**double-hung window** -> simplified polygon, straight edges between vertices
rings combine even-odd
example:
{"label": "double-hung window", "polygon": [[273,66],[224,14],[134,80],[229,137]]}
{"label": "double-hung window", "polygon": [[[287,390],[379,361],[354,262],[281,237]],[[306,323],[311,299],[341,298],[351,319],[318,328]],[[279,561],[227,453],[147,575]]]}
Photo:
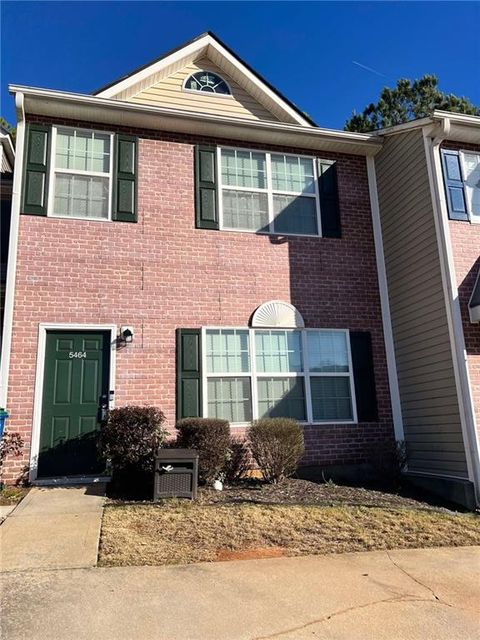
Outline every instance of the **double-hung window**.
{"label": "double-hung window", "polygon": [[50,193],[54,194],[49,200],[49,215],[74,218],[110,219],[112,206],[113,136],[108,133],[60,127],[52,127],[52,154],[50,184]]}
{"label": "double-hung window", "polygon": [[208,416],[222,418],[234,423],[246,423],[261,417],[290,417],[303,422],[322,423],[355,422],[356,418],[352,366],[348,330],[244,329],[205,328],[204,332],[204,403]]}
{"label": "double-hung window", "polygon": [[320,213],[316,160],[311,157],[227,148],[218,148],[220,225],[221,229],[267,233],[317,236],[321,234]]}
{"label": "double-hung window", "polygon": [[442,152],[443,168],[449,218],[457,220],[468,220],[472,222],[480,223],[480,152],[443,150]]}

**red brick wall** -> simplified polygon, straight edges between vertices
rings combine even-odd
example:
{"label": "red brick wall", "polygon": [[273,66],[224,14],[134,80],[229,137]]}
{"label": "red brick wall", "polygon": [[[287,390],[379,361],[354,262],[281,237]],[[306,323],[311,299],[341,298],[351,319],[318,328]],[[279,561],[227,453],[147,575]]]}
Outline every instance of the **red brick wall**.
{"label": "red brick wall", "polygon": [[134,130],[139,136],[139,212],[137,224],[54,219],[21,215],[9,393],[10,427],[21,432],[26,442],[23,458],[9,461],[6,477],[12,480],[28,462],[33,409],[38,329],[39,322],[111,323],[134,326],[134,343],[117,352],[116,404],[149,403],[159,406],[167,416],[169,429],[173,429],[175,413],[175,328],[207,325],[246,326],[255,307],[272,298],[292,302],[303,315],[307,327],[347,328],[372,332],[380,422],[359,425],[313,426],[306,428],[306,463],[339,464],[365,461],[368,448],[375,442],[393,437],[365,158],[346,155],[321,154],[337,159],[343,235],[342,239],[284,238],[194,229],[193,143],[200,141],[186,136]]}
{"label": "red brick wall", "polygon": [[[480,434],[480,325],[471,323],[469,317],[468,304],[480,266],[480,224],[451,220],[449,223],[457,284],[459,291],[459,296],[467,357],[468,367],[475,410],[477,429]],[[442,146],[452,149],[466,149],[480,152],[480,146],[451,142]]]}

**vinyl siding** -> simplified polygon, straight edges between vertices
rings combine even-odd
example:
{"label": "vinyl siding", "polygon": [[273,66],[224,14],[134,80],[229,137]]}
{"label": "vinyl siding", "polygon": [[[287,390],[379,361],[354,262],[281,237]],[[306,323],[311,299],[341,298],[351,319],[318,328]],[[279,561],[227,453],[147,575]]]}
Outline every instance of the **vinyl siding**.
{"label": "vinyl siding", "polygon": [[389,295],[401,404],[408,455],[409,470],[464,478],[468,475],[455,382],[433,211],[422,132],[414,131],[387,137],[381,152],[375,157],[378,191]]}
{"label": "vinyl siding", "polygon": [[[278,119],[251,96],[236,82],[210,61],[205,58],[191,63],[179,71],[148,88],[129,98],[129,101],[158,106],[183,109],[203,113],[257,120],[278,121]],[[185,91],[182,88],[184,82],[187,77],[199,70],[208,70],[216,73],[226,80],[232,91],[232,96],[224,96],[197,92]]]}

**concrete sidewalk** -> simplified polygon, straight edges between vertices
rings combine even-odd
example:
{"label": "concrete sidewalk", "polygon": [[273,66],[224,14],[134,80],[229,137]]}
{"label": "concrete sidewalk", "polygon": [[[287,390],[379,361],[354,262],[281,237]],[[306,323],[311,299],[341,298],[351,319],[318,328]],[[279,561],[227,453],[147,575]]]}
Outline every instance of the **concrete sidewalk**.
{"label": "concrete sidewalk", "polygon": [[96,566],[97,555],[105,488],[104,484],[63,488],[33,488],[2,524],[0,528],[0,567],[2,571],[16,571],[20,570],[89,567]]}
{"label": "concrete sidewalk", "polygon": [[190,640],[417,640],[477,640],[480,636],[480,547],[452,548],[363,553],[162,567],[138,567],[16,572],[4,574],[3,640],[22,640],[29,638],[47,640]]}

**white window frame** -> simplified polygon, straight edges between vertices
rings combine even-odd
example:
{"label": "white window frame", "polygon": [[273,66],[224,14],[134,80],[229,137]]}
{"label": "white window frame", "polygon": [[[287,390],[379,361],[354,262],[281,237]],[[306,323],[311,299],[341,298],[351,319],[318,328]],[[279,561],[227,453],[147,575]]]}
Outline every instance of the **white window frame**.
{"label": "white window frame", "polygon": [[475,224],[480,224],[480,215],[473,215],[470,201],[467,196],[466,172],[465,161],[465,155],[476,155],[480,157],[480,151],[476,151],[461,149],[459,152],[460,165],[461,169],[463,186],[464,194],[464,198],[470,223]]}
{"label": "white window frame", "polygon": [[[112,222],[113,180],[114,133],[109,131],[59,125],[61,126],[52,126],[52,136],[50,154],[50,165],[48,181],[48,191],[49,195],[48,199],[47,216],[53,218],[102,222]],[[71,216],[54,213],[54,207],[55,195],[54,191],[55,181],[55,174],[61,174],[61,173],[92,177],[108,178],[109,182],[108,199],[108,214],[107,218],[103,218],[91,216]],[[110,137],[110,154],[109,173],[79,170],[63,169],[56,169],[55,164],[57,135],[58,129],[90,133],[96,133]]]}
{"label": "white window frame", "polygon": [[[211,71],[207,69],[199,69],[198,71],[194,71],[187,76],[184,80],[182,84],[182,91],[193,94],[197,95],[201,95],[205,97],[219,97],[223,98],[232,99],[233,97],[232,89],[230,83],[222,76],[215,71]],[[227,86],[230,93],[228,94],[223,94],[219,93],[202,91],[197,89],[190,89],[186,87],[187,81],[194,75],[200,72],[211,73],[221,78],[221,79]]]}
{"label": "white window frame", "polygon": [[[220,230],[233,232],[248,233],[259,235],[267,235],[322,238],[322,231],[320,209],[320,201],[318,185],[318,174],[317,157],[308,155],[266,151],[262,149],[228,146],[217,146],[217,176],[218,192],[219,226]],[[263,193],[267,195],[268,217],[268,231],[256,231],[249,229],[232,228],[224,226],[223,219],[223,190]],[[274,220],[273,199],[274,195],[280,195],[315,198],[316,206],[317,234],[286,233],[274,231]],[[250,187],[240,187],[229,185],[224,185],[222,179],[222,150],[251,152],[265,154],[266,169],[265,174],[267,185],[265,189]],[[295,192],[284,190],[274,190],[272,183],[271,155],[278,155],[297,158],[304,158],[312,161],[313,169],[314,192],[310,193],[302,192]]]}
{"label": "white window frame", "polygon": [[[232,326],[204,326],[201,330],[202,402],[204,414],[208,413],[208,378],[250,378],[252,409],[252,420],[258,420],[258,403],[257,378],[271,378],[302,377],[304,381],[306,420],[299,423],[316,426],[329,425],[358,424],[358,419],[350,340],[350,333],[349,329],[295,328],[269,327],[255,328]],[[303,364],[303,372],[257,372],[256,364],[255,331],[274,331],[276,330],[287,331],[300,331],[301,337]],[[246,372],[224,373],[217,372],[208,374],[207,367],[207,345],[206,336],[208,330],[239,330],[248,331],[249,341],[250,369]],[[314,421],[310,382],[311,377],[348,377],[350,382],[352,409],[352,420],[330,420]],[[344,332],[347,346],[348,364],[349,372],[313,372],[309,370],[307,332]],[[247,427],[251,422],[231,422],[231,427]]]}

